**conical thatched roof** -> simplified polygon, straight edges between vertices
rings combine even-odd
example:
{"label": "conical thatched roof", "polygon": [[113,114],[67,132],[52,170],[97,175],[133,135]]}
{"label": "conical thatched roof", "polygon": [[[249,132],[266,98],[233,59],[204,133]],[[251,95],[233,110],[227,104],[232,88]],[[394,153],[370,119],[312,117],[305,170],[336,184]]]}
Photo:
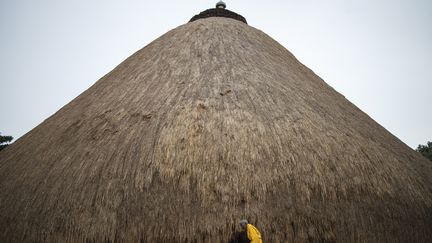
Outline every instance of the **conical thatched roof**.
{"label": "conical thatched roof", "polygon": [[426,242],[432,238],[432,164],[400,141],[329,86],[283,47],[264,33],[240,21],[231,18],[209,17],[183,25],[167,33],[130,57],[86,91],[37,127],[0,153],[0,242],[78,242],[82,241],[155,242],[226,242],[240,219],[246,218],[262,231],[265,242]]}

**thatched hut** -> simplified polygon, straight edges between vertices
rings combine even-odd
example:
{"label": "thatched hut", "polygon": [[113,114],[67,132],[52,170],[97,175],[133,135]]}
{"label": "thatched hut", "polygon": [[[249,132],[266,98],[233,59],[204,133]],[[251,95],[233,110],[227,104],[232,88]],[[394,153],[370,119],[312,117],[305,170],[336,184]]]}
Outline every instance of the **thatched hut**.
{"label": "thatched hut", "polygon": [[286,49],[264,33],[248,25],[237,15],[232,15],[223,8],[207,12],[193,21],[172,30],[137,52],[48,119],[0,153],[0,242],[82,242],[86,241],[147,242],[227,242],[239,220],[245,218],[261,229],[265,242],[425,242],[432,238],[432,164],[407,146],[347,100],[301,63]]}

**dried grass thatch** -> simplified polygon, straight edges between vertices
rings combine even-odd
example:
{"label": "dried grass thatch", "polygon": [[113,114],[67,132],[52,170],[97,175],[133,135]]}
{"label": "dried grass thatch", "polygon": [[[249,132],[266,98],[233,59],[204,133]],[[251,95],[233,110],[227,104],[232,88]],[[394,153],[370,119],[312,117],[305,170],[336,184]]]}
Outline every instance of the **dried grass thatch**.
{"label": "dried grass thatch", "polygon": [[423,242],[432,239],[432,164],[400,141],[330,87],[282,46],[262,32],[236,20],[225,18],[205,18],[179,27],[167,33],[130,57],[86,91],[47,120],[0,153],[0,242],[77,242],[81,241],[156,242],[227,242],[239,219],[246,218],[259,227],[266,242]]}

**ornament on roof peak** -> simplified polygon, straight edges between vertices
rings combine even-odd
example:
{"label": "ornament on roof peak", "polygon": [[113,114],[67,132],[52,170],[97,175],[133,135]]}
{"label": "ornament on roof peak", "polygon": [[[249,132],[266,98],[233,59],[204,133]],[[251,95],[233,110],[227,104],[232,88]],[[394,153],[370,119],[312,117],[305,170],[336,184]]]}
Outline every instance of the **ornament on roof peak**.
{"label": "ornament on roof peak", "polygon": [[216,4],[216,8],[218,8],[225,9],[226,7],[226,6],[225,2],[221,1],[220,1]]}

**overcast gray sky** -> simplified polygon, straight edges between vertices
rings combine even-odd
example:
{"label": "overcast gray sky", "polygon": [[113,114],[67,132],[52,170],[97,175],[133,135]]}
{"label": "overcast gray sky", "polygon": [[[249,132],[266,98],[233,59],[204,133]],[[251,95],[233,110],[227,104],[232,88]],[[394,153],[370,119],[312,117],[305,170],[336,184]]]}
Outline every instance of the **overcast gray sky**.
{"label": "overcast gray sky", "polygon": [[[289,50],[303,63],[310,68],[330,85],[392,133],[413,148],[432,139],[432,0],[337,0],[245,1],[226,1],[229,9],[243,15],[251,25],[267,33]],[[60,1],[56,0],[0,0],[0,89],[2,100],[0,104],[0,133],[18,138],[29,131],[85,90],[129,56],[169,30],[185,23],[194,15],[215,5],[216,0],[193,1],[91,0]]]}

